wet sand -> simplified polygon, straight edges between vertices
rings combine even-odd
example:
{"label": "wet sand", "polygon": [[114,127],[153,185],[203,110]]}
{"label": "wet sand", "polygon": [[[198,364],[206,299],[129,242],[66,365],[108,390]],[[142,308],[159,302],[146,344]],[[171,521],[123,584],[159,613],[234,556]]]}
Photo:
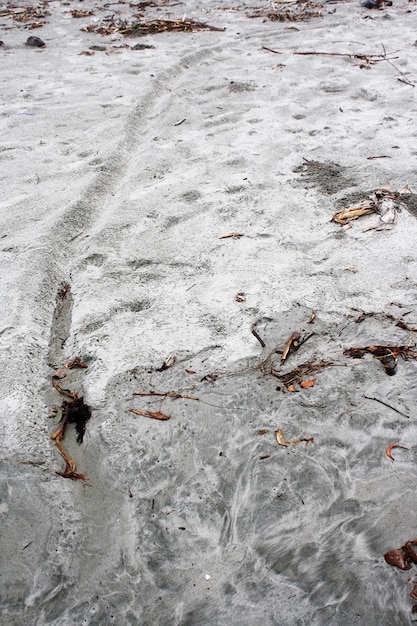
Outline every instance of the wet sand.
{"label": "wet sand", "polygon": [[[326,3],[310,21],[271,21],[265,3],[232,4],[209,1],[144,7],[144,19],[194,19],[224,30],[169,32],[139,37],[91,32],[106,18],[130,17],[138,11],[127,5],[48,2],[43,26],[35,29],[1,14],[0,221],[0,417],[1,461],[0,616],[5,625],[127,624],[224,625],[316,625],[409,624],[411,619],[410,573],[387,565],[382,555],[416,536],[416,361],[399,356],[396,374],[388,377],[380,358],[353,359],[343,353],[347,348],[380,344],[414,349],[412,328],[417,327],[415,88],[417,65],[414,3],[401,2],[373,12],[354,2]],[[51,438],[58,419],[48,419],[53,407],[68,399],[52,387],[52,374],[77,356],[89,367],[69,369],[57,384],[82,396],[93,412],[80,446],[73,425],[68,425],[63,444],[91,486],[58,475],[66,466]],[[393,228],[367,229],[380,223],[374,213],[344,226],[330,220],[335,211],[346,209],[388,184],[397,193],[408,185]],[[301,370],[302,376],[286,385],[282,376],[300,366],[325,361],[326,367]],[[279,428],[287,442],[301,438],[315,440],[280,447],[275,434]],[[281,357],[292,333],[300,333],[298,348]],[[28,35],[41,37],[45,48],[24,46]],[[72,18],[73,8],[93,11],[91,16]],[[409,449],[393,449],[394,462],[384,452],[394,442]],[[166,414],[165,421],[130,412]],[[300,10],[297,5],[276,5],[277,10]],[[154,47],[132,50],[138,42]]]}

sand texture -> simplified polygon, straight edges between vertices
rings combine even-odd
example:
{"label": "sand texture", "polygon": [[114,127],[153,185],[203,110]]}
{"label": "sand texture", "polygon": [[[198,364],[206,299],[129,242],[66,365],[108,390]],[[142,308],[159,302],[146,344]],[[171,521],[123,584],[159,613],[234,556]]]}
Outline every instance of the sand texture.
{"label": "sand texture", "polygon": [[[410,592],[416,564],[407,572],[386,564],[383,554],[417,537],[416,455],[417,207],[416,3],[400,0],[374,11],[354,1],[322,4],[205,1],[110,3],[85,1],[35,3],[3,3],[0,8],[1,109],[0,116],[0,456],[0,550],[0,622],[6,626],[156,626],[250,626],[401,625],[412,621]],[[331,221],[335,212],[372,205],[371,212],[354,220]],[[74,396],[91,408],[91,419],[75,428]],[[174,21],[179,30],[142,34],[149,21]],[[45,47],[25,45],[28,36],[42,38]],[[384,452],[391,443],[407,447],[392,449],[393,461]],[[211,27],[193,31],[194,21]]]}

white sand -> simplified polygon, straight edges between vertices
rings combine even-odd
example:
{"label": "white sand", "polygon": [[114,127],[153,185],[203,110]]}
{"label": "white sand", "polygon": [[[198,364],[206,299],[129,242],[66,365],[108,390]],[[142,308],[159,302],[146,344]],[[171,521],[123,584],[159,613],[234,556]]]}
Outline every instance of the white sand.
{"label": "white sand", "polygon": [[[0,17],[1,101],[0,287],[1,457],[38,461],[61,472],[65,466],[49,436],[56,426],[46,417],[62,399],[51,387],[51,365],[60,366],[77,355],[90,365],[61,385],[75,385],[94,412],[81,447],[70,426],[64,442],[94,489],[29,465],[1,462],[1,622],[8,625],[127,624],[241,625],[408,624],[411,616],[406,573],[385,564],[382,554],[416,536],[416,363],[400,360],[396,376],[388,377],[378,361],[318,372],[315,387],[295,393],[277,391],[278,380],[254,370],[213,382],[200,380],[208,374],[233,372],[258,362],[274,345],[281,349],[293,331],[316,332],[294,358],[294,366],[312,356],[342,362],[343,347],[381,343],[409,344],[409,334],[381,315],[355,325],[358,310],[389,313],[417,326],[416,197],[411,194],[393,229],[364,231],[378,216],[363,217],[347,229],[330,221],[332,214],[388,183],[397,191],[407,184],[416,190],[416,90],[410,83],[417,81],[416,4],[402,0],[381,11],[370,11],[353,2],[325,4],[320,18],[294,23],[247,17],[264,3],[234,4],[211,0],[145,9],[145,16],[174,19],[186,16],[223,28],[225,32],[164,33],[135,39],[89,33],[79,29],[120,9],[132,16],[129,5],[48,2],[50,14],[44,27],[30,31],[7,17]],[[381,55],[382,43],[396,67],[382,60],[365,70],[359,60],[342,56],[294,55],[302,51]],[[131,396],[136,391],[169,391],[199,383],[183,393],[200,399],[153,402]],[[64,281],[70,286],[73,305],[54,323],[57,295]],[[314,436],[314,445],[279,448],[273,432],[279,427],[289,439]],[[160,422],[128,412],[131,407],[167,412],[172,419]],[[400,442],[410,450],[396,450],[394,463],[386,459],[385,446]],[[73,20],[69,10],[94,8],[94,16]],[[30,34],[46,41],[43,50],[23,45]],[[254,323],[268,345],[264,352],[251,331]],[[364,396],[379,398],[405,413],[409,419]],[[172,368],[155,373],[170,354],[178,359]],[[156,46],[145,50],[117,47],[138,42]],[[80,54],[94,44],[107,46],[90,56]],[[318,315],[315,325],[306,325],[312,310]],[[218,237],[233,232],[246,235],[238,239]]]}

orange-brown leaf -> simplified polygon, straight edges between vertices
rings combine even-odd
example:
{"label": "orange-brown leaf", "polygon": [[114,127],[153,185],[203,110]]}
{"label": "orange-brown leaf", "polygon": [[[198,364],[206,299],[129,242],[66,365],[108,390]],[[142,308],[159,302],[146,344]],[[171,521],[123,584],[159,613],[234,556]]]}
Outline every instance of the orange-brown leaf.
{"label": "orange-brown leaf", "polygon": [[300,383],[300,387],[304,388],[308,388],[313,387],[315,383],[315,379],[309,379],[311,380],[303,381]]}

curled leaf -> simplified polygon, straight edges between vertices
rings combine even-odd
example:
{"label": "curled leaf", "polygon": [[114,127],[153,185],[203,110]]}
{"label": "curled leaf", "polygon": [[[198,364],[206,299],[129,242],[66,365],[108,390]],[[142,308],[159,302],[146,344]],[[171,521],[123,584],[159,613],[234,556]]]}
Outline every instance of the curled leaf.
{"label": "curled leaf", "polygon": [[402,448],[408,450],[408,448],[403,445],[399,444],[390,444],[386,449],[386,454],[389,459],[393,461],[395,460],[391,453],[392,449],[397,448]]}
{"label": "curled leaf", "polygon": [[279,428],[275,432],[276,437],[278,444],[284,447],[286,447],[288,446],[287,442],[286,442],[282,432]]}

